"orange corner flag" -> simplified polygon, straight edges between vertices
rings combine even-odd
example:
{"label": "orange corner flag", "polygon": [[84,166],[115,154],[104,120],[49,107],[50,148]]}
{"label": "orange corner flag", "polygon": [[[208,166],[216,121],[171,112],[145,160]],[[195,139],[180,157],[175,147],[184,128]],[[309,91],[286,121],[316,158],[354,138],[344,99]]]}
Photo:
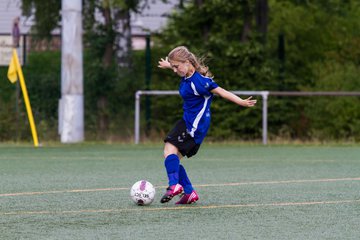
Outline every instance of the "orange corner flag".
{"label": "orange corner flag", "polygon": [[17,72],[15,60],[14,52],[13,52],[11,60],[9,66],[7,76],[9,80],[11,83],[15,83],[17,80]]}

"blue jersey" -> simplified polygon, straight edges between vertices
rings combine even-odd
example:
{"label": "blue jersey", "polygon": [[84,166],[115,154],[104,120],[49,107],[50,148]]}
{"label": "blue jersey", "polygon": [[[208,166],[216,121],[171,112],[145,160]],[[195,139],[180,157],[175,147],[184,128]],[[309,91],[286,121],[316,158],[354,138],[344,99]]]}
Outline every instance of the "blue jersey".
{"label": "blue jersey", "polygon": [[184,110],[183,119],[185,120],[188,133],[192,136],[197,144],[201,144],[206,135],[210,125],[210,117],[211,119],[210,106],[212,101],[213,95],[211,92],[211,90],[219,86],[210,78],[202,76],[200,73],[196,72],[189,78],[183,77],[180,84],[179,91],[180,94],[183,99],[183,112]]}

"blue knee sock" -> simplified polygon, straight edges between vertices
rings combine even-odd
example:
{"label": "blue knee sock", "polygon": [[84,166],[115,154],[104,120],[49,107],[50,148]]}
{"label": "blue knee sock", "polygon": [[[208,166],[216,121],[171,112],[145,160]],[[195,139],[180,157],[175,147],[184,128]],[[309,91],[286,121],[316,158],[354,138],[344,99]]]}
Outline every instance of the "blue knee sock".
{"label": "blue knee sock", "polygon": [[172,154],[167,156],[164,162],[168,177],[169,181],[169,186],[179,183],[179,168],[180,162],[179,158],[176,154]]}
{"label": "blue knee sock", "polygon": [[184,167],[181,165],[180,164],[179,171],[179,183],[183,186],[185,194],[189,194],[194,190],[192,185],[188,177]]}

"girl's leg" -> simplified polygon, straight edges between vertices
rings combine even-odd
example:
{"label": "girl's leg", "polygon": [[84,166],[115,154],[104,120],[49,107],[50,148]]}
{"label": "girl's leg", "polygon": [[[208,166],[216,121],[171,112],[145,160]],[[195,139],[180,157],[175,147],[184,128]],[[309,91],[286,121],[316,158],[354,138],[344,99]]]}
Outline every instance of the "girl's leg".
{"label": "girl's leg", "polygon": [[169,186],[175,185],[179,183],[179,165],[180,161],[177,155],[175,154],[171,154],[166,157],[164,163],[166,170],[167,173]]}
{"label": "girl's leg", "polygon": [[181,165],[180,164],[179,171],[179,183],[183,186],[185,194],[184,194],[178,202],[175,203],[178,204],[190,204],[195,202],[199,200],[199,197],[196,191],[194,190],[192,185],[188,177],[184,167]]}
{"label": "girl's leg", "polygon": [[179,194],[183,191],[183,187],[179,184],[179,175],[180,157],[181,155],[176,147],[170,143],[166,142],[164,150],[164,155],[165,159],[164,163],[166,170],[169,182],[169,186],[167,189],[167,191],[161,199],[160,201],[161,203],[165,203],[169,201],[175,196]]}
{"label": "girl's leg", "polygon": [[193,189],[194,190],[192,185],[187,175],[185,168],[180,164],[179,169],[179,183],[183,186],[184,190],[185,193],[188,194],[192,193]]}
{"label": "girl's leg", "polygon": [[169,182],[169,186],[175,185],[179,183],[179,172],[180,160],[179,155],[181,155],[178,151],[177,147],[176,147],[170,143],[165,143],[164,152],[164,156],[165,158],[164,163],[168,177]]}

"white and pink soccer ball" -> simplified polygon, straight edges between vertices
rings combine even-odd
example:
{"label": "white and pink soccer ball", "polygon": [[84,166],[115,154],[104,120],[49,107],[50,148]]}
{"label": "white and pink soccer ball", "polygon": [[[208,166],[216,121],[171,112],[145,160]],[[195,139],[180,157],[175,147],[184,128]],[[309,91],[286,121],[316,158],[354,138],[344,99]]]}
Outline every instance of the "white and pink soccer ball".
{"label": "white and pink soccer ball", "polygon": [[134,202],[135,204],[143,206],[144,205],[148,205],[152,203],[155,197],[155,193],[156,193],[154,186],[149,182],[145,180],[141,180],[137,182],[131,187],[130,194],[131,198]]}

